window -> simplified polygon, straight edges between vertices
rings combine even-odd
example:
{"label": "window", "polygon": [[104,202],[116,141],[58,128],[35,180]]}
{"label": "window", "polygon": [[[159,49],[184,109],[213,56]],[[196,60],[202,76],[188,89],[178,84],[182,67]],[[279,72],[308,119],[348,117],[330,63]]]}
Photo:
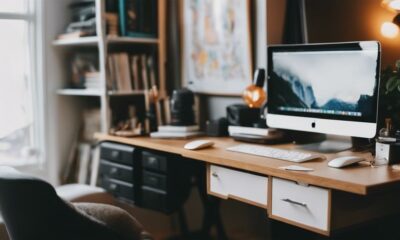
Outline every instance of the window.
{"label": "window", "polygon": [[35,88],[38,82],[35,76],[34,65],[35,48],[36,44],[35,29],[34,5],[37,0],[1,0],[0,5],[0,115],[0,165],[23,165],[37,163],[39,159],[39,125],[36,120],[37,108],[38,104]]}

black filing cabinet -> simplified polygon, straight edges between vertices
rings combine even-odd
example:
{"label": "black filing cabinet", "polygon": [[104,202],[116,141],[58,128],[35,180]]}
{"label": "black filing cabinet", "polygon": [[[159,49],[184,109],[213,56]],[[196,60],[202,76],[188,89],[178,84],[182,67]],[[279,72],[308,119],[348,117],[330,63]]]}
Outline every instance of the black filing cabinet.
{"label": "black filing cabinet", "polygon": [[167,153],[147,150],[141,151],[142,171],[141,202],[139,203],[142,207],[166,213],[170,213],[179,209],[186,200],[189,194],[191,186],[191,176],[192,172],[190,169],[189,161],[181,158],[181,156]]}
{"label": "black filing cabinet", "polygon": [[140,207],[157,211],[169,214],[181,208],[190,193],[191,185],[191,178],[193,174],[191,170],[191,161],[182,158],[181,156],[162,152],[133,147],[126,145],[107,142],[101,143],[98,185],[102,187],[119,199],[133,203]]}
{"label": "black filing cabinet", "polygon": [[134,203],[137,189],[136,190],[135,178],[137,174],[134,173],[135,169],[134,164],[136,161],[140,161],[137,156],[136,150],[134,147],[113,143],[105,142],[101,144],[100,156],[99,175],[98,184],[119,199]]}

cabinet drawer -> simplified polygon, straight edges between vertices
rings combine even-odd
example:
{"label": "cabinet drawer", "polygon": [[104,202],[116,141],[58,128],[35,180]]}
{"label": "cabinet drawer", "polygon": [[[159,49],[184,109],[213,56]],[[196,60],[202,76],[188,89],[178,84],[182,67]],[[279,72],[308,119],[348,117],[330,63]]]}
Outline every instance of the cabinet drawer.
{"label": "cabinet drawer", "polygon": [[134,147],[124,145],[105,142],[101,144],[101,149],[100,153],[101,159],[105,159],[106,160],[115,162],[132,166],[133,165],[134,153]]}
{"label": "cabinet drawer", "polygon": [[127,183],[107,178],[103,178],[101,184],[101,186],[105,189],[110,193],[117,197],[119,197],[133,201],[134,201],[134,188],[132,184]]}
{"label": "cabinet drawer", "polygon": [[167,195],[164,191],[160,191],[149,187],[143,186],[142,189],[142,207],[159,211],[167,212]]}
{"label": "cabinet drawer", "polygon": [[265,207],[267,206],[268,184],[268,177],[258,175],[235,170],[230,169],[213,165],[210,164],[207,178],[209,182],[209,193],[225,198],[232,198],[252,204],[258,206]]}
{"label": "cabinet drawer", "polygon": [[167,191],[167,179],[165,175],[155,173],[146,171],[144,171],[143,174],[143,185],[146,186],[161,190],[166,191]]}
{"label": "cabinet drawer", "polygon": [[167,170],[167,156],[161,155],[146,151],[143,151],[142,154],[142,163],[144,168],[146,169],[153,170],[161,172],[166,172]]}
{"label": "cabinet drawer", "polygon": [[313,230],[327,232],[329,228],[330,194],[330,190],[313,186],[304,186],[292,181],[284,180],[277,178],[272,178],[272,208],[271,217],[280,220],[289,220],[289,222],[304,228],[310,228]]}
{"label": "cabinet drawer", "polygon": [[105,177],[112,178],[124,181],[131,183],[133,182],[133,167],[130,166],[113,163],[105,160],[101,160],[100,164],[99,173],[102,177]]}

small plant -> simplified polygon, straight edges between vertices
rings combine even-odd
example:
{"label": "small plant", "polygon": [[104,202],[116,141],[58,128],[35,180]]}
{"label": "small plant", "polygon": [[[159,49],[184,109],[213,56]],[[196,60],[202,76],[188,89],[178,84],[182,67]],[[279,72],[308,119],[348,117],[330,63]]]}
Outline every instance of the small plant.
{"label": "small plant", "polygon": [[381,118],[392,118],[394,125],[398,128],[400,125],[400,60],[398,60],[395,65],[395,69],[391,66],[387,67],[386,69],[382,71],[381,77],[380,92],[380,104],[379,102],[380,110],[379,114]]}

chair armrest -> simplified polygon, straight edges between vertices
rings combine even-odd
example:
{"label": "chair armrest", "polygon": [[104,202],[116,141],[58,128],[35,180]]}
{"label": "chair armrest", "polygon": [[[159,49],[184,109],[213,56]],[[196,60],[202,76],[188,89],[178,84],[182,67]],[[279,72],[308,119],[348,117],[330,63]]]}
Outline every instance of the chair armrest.
{"label": "chair armrest", "polygon": [[103,189],[98,187],[91,186],[83,184],[67,184],[57,187],[56,186],[56,191],[59,196],[63,199],[70,202],[84,202],[99,203],[115,205],[116,201],[114,197]]}

